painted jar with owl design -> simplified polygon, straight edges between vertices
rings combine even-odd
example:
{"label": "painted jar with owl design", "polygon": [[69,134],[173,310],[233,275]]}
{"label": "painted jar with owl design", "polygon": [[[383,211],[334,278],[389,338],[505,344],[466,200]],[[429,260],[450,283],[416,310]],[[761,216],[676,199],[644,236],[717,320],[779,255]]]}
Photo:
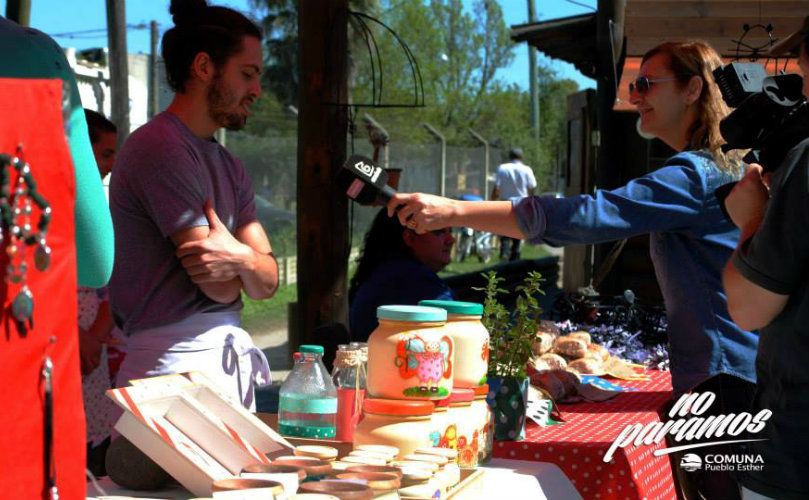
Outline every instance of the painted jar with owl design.
{"label": "painted jar with owl design", "polygon": [[485,384],[488,367],[489,351],[489,334],[482,322],[483,308],[481,304],[468,302],[439,300],[426,300],[419,303],[420,305],[445,309],[448,313],[446,328],[454,342],[456,366],[453,377],[454,387],[463,388],[474,388]]}
{"label": "painted jar with owl design", "polygon": [[492,413],[486,400],[489,390],[488,384],[478,387],[474,389],[475,397],[470,407],[470,411],[474,425],[478,430],[478,437],[477,446],[479,463],[489,460],[491,457],[493,446],[493,426]]}
{"label": "painted jar with owl design", "polygon": [[450,398],[449,416],[457,422],[457,438],[456,445],[458,465],[462,467],[477,467],[479,458],[478,457],[479,429],[471,407],[475,395],[472,389],[455,388]]}
{"label": "painted jar with owl design", "polygon": [[455,368],[453,340],[445,328],[447,314],[444,309],[416,306],[391,306],[380,306],[377,310],[379,325],[368,339],[368,359],[367,388],[372,397],[379,398],[411,400],[434,400],[448,398],[453,388],[453,376]]}

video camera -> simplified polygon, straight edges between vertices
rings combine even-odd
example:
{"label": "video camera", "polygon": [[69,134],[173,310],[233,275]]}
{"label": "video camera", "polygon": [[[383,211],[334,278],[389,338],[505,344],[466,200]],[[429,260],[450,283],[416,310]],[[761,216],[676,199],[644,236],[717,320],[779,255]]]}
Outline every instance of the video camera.
{"label": "video camera", "polygon": [[[809,137],[809,105],[802,93],[803,78],[794,74],[768,76],[763,66],[757,63],[746,63],[734,62],[714,70],[713,75],[725,103],[735,110],[720,122],[720,131],[726,142],[722,147],[723,152],[739,149],[751,149],[743,160],[747,163],[759,163],[766,172],[772,172],[780,166],[788,152],[801,141]],[[721,186],[715,192],[724,212],[724,201],[736,182]]]}
{"label": "video camera", "polygon": [[751,153],[745,157],[745,162],[761,164],[765,171],[771,172],[779,166],[790,149],[809,136],[809,106],[802,93],[803,78],[795,74],[768,76],[763,66],[757,63],[746,63],[735,62],[714,70],[713,75],[727,105],[736,109],[720,122],[720,132],[727,142],[722,148],[725,152],[736,149],[752,149]]}

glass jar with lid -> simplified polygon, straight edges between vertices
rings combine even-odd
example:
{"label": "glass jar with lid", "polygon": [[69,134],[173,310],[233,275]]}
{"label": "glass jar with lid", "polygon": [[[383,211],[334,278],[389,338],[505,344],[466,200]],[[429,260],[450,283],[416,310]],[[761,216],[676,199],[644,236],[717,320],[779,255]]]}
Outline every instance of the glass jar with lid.
{"label": "glass jar with lid", "polygon": [[447,313],[444,309],[416,306],[380,306],[377,311],[379,325],[368,339],[368,371],[367,388],[372,398],[426,400],[443,399],[449,396],[453,386],[454,358],[454,342],[444,327],[446,322]]}
{"label": "glass jar with lid", "polygon": [[474,398],[474,392],[470,389],[455,388],[450,398],[449,416],[457,422],[457,439],[458,465],[462,467],[475,467],[478,463],[478,440],[479,432],[473,419],[471,404]]}
{"label": "glass jar with lid", "polygon": [[431,428],[430,424],[434,406],[428,401],[378,399],[370,398],[365,400],[363,407],[364,418],[360,422],[354,432],[353,444],[355,448],[365,445],[385,445],[394,447],[399,450],[399,457],[413,453],[416,449],[431,446],[432,441],[429,435]]}
{"label": "glass jar with lid", "polygon": [[483,313],[483,306],[477,303],[457,301],[435,300],[423,300],[418,305],[441,308],[447,311],[448,316],[445,328],[453,339],[455,346],[455,353],[456,367],[453,380],[454,387],[467,388],[473,388],[485,384],[488,367],[489,351],[489,334],[481,320]]}

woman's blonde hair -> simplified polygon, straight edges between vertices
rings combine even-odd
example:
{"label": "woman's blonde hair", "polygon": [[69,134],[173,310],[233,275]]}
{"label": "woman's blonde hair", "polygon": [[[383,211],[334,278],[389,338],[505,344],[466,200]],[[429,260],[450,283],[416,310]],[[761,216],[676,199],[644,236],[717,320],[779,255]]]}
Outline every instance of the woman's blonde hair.
{"label": "woman's blonde hair", "polygon": [[739,153],[724,154],[720,148],[725,142],[720,133],[719,124],[722,119],[729,114],[730,110],[723,100],[719,89],[715,82],[712,74],[713,70],[722,65],[722,59],[710,45],[701,41],[686,41],[682,42],[667,42],[659,45],[648,51],[642,59],[642,63],[657,55],[667,56],[669,68],[673,73],[680,88],[686,87],[693,76],[702,78],[703,84],[701,93],[695,104],[697,108],[697,116],[689,132],[689,145],[690,149],[708,150],[712,155],[717,165],[723,170],[738,174],[741,164]]}

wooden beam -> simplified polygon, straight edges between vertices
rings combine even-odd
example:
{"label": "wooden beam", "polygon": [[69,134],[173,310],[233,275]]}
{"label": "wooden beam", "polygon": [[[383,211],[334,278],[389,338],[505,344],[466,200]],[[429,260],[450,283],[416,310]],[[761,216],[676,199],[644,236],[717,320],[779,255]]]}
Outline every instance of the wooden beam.
{"label": "wooden beam", "polygon": [[298,277],[297,332],[290,332],[290,344],[293,349],[302,343],[331,344],[333,339],[314,339],[314,327],[333,322],[348,324],[347,277],[349,246],[348,221],[348,199],[344,192],[336,188],[335,176],[346,157],[347,117],[348,108],[324,103],[347,103],[348,72],[347,27],[348,0],[300,0],[298,11],[300,81],[298,127],[297,233]]}
{"label": "wooden beam", "polygon": [[116,124],[118,132],[118,143],[120,149],[130,132],[129,105],[127,37],[125,11],[125,0],[106,0],[108,38],[111,99],[111,121]]}
{"label": "wooden beam", "polygon": [[[756,21],[745,17],[703,18],[683,18],[672,16],[670,17],[648,18],[632,18],[627,20],[625,31],[627,38],[649,38],[666,37],[674,39],[691,38],[731,38],[738,39],[743,33],[743,25]],[[801,28],[803,19],[799,17],[770,17],[763,18],[761,22],[773,24],[776,30],[776,35],[784,36]]]}
{"label": "wooden beam", "polygon": [[[689,37],[666,35],[664,34],[656,37],[647,37],[641,38],[635,37],[627,39],[627,56],[641,56],[654,47],[664,42],[675,40],[685,40]],[[707,43],[717,51],[722,57],[736,57],[736,44],[732,42],[731,37],[699,37],[699,39]],[[752,41],[754,46],[764,45],[765,39],[749,38],[744,42]],[[739,57],[745,57],[747,53],[743,52]]]}
{"label": "wooden beam", "polygon": [[778,17],[791,17],[802,9],[806,10],[807,5],[806,1],[781,0],[761,3],[741,0],[729,1],[684,1],[680,0],[642,1],[628,0],[626,10],[626,16],[633,19],[657,17],[694,18],[748,18],[748,22],[755,24],[761,18],[762,24],[766,24],[767,18]]}

